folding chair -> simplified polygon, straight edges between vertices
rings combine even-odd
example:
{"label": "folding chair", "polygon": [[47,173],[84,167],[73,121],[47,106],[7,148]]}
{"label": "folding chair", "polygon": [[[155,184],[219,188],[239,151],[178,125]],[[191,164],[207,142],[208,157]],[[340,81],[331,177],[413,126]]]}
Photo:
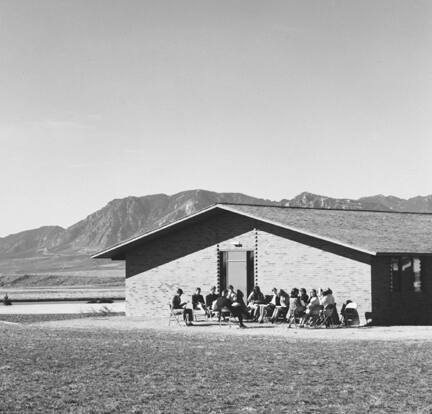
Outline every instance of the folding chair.
{"label": "folding chair", "polygon": [[[278,321],[282,322],[286,321],[288,311],[288,307],[277,305],[275,310],[274,310],[272,315],[270,319],[271,322],[272,320],[272,323],[277,323]],[[276,319],[273,319],[273,315],[275,311],[277,311],[277,315]]]}
{"label": "folding chair", "polygon": [[222,317],[227,318],[228,322],[228,325],[231,329],[232,322],[232,318],[234,318],[229,308],[224,307],[219,311],[213,311],[213,312],[218,318],[219,327],[220,326],[222,326]]}
{"label": "folding chair", "polygon": [[358,306],[355,302],[350,302],[345,306],[344,311],[343,322],[344,326],[348,327],[359,326],[360,322],[359,315],[357,310]]}
{"label": "folding chair", "polygon": [[203,320],[207,320],[208,314],[207,312],[202,309],[193,309],[193,320],[196,322],[198,322],[198,317],[201,317],[205,319]]}
{"label": "folding chair", "polygon": [[318,327],[323,320],[323,312],[324,308],[321,304],[315,308],[311,312],[307,321],[306,322],[305,326],[309,327],[314,328]]}
{"label": "folding chair", "polygon": [[304,313],[302,310],[301,312],[295,311],[296,310],[290,312],[290,310],[288,310],[287,323],[288,321],[288,328],[290,328],[292,323],[294,323],[295,327],[296,329],[300,323]]}
{"label": "folding chair", "polygon": [[366,327],[367,326],[371,326],[373,323],[373,316],[372,312],[365,312]]}
{"label": "folding chair", "polygon": [[329,327],[334,326],[333,319],[333,315],[335,311],[336,307],[336,304],[328,304],[321,312],[320,318],[319,320],[316,327],[323,327],[321,326]]}
{"label": "folding chair", "polygon": [[182,326],[181,322],[183,322],[183,325],[186,326],[186,324],[183,318],[183,314],[184,310],[182,309],[173,309],[171,304],[169,304],[169,318],[168,325],[169,327],[172,321],[173,321],[177,322],[178,326]]}

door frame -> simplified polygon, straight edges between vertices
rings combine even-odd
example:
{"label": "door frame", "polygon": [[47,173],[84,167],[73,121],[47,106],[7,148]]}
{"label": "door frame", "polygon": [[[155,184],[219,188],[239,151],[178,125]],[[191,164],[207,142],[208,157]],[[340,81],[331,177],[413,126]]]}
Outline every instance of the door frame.
{"label": "door frame", "polygon": [[246,279],[247,292],[243,292],[246,298],[248,297],[254,286],[254,269],[255,255],[254,250],[228,249],[226,250],[220,250],[218,253],[218,262],[219,264],[218,269],[219,293],[227,288],[227,268],[228,256],[229,252],[237,252],[242,251],[246,253]]}

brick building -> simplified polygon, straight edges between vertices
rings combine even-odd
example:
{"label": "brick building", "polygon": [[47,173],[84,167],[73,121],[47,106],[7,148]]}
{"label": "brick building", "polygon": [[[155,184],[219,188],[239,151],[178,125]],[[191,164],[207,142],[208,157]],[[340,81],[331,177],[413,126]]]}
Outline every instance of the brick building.
{"label": "brick building", "polygon": [[98,253],[95,257],[126,261],[126,311],[129,316],[146,316],[167,303],[178,287],[182,288],[186,295],[191,295],[199,285],[205,294],[213,284],[220,289],[230,284],[248,294],[256,283],[267,294],[274,287],[289,291],[292,287],[319,288],[331,287],[340,306],[348,298],[358,303],[360,313],[372,311],[375,324],[432,324],[432,214],[384,212],[355,210],[310,209],[238,204],[217,204],[194,214]]}

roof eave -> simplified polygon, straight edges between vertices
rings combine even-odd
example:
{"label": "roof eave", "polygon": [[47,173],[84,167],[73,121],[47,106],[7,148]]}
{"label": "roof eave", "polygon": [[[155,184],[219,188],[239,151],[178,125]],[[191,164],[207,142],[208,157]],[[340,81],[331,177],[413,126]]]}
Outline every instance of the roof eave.
{"label": "roof eave", "polygon": [[389,251],[387,252],[378,252],[377,251],[376,256],[432,256],[432,252],[410,251]]}
{"label": "roof eave", "polygon": [[240,211],[229,205],[221,203],[210,206],[195,213],[184,217],[176,221],[143,234],[124,241],[100,252],[92,256],[92,258],[99,259],[125,260],[125,251],[134,244],[136,244],[145,239],[160,232],[166,231],[188,221],[192,221],[196,217],[205,215],[205,214],[215,210],[223,210],[243,216],[251,219],[283,228],[295,232],[299,233],[353,250],[354,251],[366,254],[372,256],[377,256],[376,252],[361,248],[357,246],[347,244],[331,238],[325,237],[290,226]]}
{"label": "roof eave", "polygon": [[180,224],[186,221],[190,221],[197,217],[216,210],[221,208],[220,204],[215,204],[201,210],[158,228],[147,232],[138,236],[128,239],[97,253],[90,258],[95,259],[104,259],[121,260],[125,260],[125,254],[121,251],[123,250],[131,245],[162,231],[167,230]]}

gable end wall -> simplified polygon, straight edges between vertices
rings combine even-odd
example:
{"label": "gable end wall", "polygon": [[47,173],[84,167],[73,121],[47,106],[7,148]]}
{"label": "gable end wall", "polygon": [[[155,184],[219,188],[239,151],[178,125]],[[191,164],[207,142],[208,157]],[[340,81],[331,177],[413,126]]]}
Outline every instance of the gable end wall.
{"label": "gable end wall", "polygon": [[[255,263],[257,281],[265,294],[269,293],[273,287],[289,290],[293,287],[317,288],[331,287],[334,291],[339,308],[344,300],[351,299],[358,302],[361,316],[371,309],[370,276],[370,266],[311,247],[259,230],[251,230],[219,243],[220,250],[234,249],[232,241],[239,241],[244,249],[254,250],[256,254]],[[184,300],[189,300],[196,287],[201,286],[204,295],[208,293],[209,286],[217,285],[218,264],[217,259],[217,239],[211,246],[160,265],[150,267],[148,262],[154,262],[156,255],[161,257],[155,262],[163,262],[162,257],[182,244],[189,245],[196,243],[200,245],[199,239],[209,236],[210,221],[177,233],[175,238],[167,237],[156,244],[151,243],[146,246],[129,253],[126,260],[126,309],[127,315],[153,318],[156,311],[168,312],[168,304],[177,287],[181,287],[185,291]],[[244,231],[245,223],[238,223],[234,217],[225,219],[224,225],[229,226],[232,233],[236,233],[236,225],[239,231]],[[220,227],[212,233],[220,232]]]}

